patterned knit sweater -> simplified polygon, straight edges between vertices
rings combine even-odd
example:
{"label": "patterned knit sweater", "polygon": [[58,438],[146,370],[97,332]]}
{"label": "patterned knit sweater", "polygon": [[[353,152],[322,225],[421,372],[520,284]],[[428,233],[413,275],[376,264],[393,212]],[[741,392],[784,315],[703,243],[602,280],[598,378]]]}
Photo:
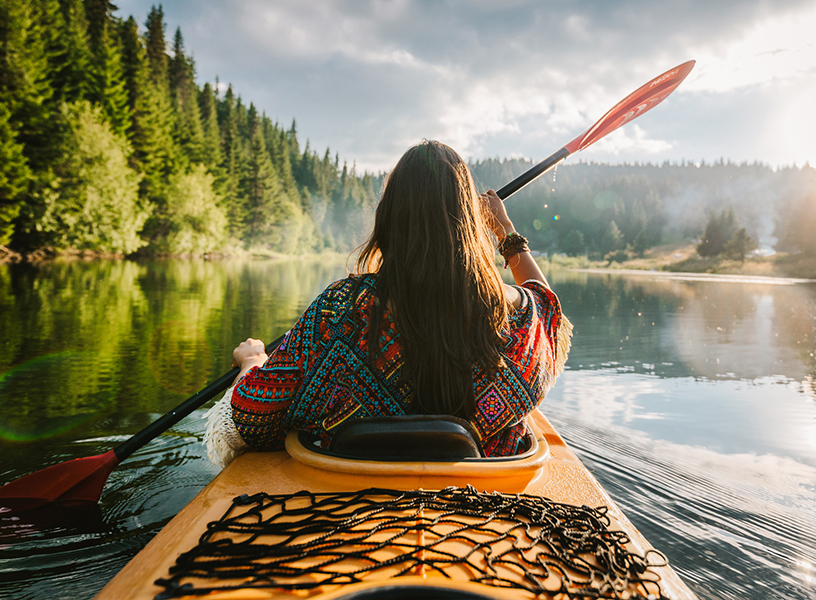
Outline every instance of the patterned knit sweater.
{"label": "patterned knit sweater", "polygon": [[[402,380],[403,356],[398,325],[389,311],[385,309],[380,325],[379,350],[370,361],[367,342],[377,275],[351,276],[332,284],[315,300],[285,337],[283,342],[263,366],[251,369],[231,391],[231,418],[241,439],[253,449],[282,449],[287,431],[291,429],[305,430],[319,436],[326,448],[338,425],[350,418],[412,414],[412,385]],[[507,456],[517,453],[526,433],[525,416],[537,407],[563,368],[568,353],[572,326],[562,314],[557,296],[542,283],[530,280],[521,286],[522,304],[511,316],[502,352],[505,364],[492,379],[477,365],[472,369],[476,412],[472,421],[487,456]]]}

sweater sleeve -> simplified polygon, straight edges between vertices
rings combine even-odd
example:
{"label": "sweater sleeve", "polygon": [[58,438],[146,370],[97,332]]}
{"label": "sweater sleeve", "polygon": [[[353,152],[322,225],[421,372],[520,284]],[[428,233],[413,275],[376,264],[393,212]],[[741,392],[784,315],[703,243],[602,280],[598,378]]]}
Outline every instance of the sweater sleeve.
{"label": "sweater sleeve", "polygon": [[320,312],[321,297],[317,298],[285,336],[283,341],[262,366],[250,369],[234,388],[231,400],[232,419],[240,435],[249,446],[256,450],[282,450],[290,424],[287,418],[288,410],[298,393],[311,356],[314,333],[312,325],[316,314]]}
{"label": "sweater sleeve", "polygon": [[536,280],[528,280],[520,286],[528,298],[527,306],[536,313],[531,317],[543,331],[547,338],[548,350],[548,371],[553,378],[563,372],[570,348],[573,329],[572,323],[563,315],[558,297],[548,286]]}
{"label": "sweater sleeve", "polygon": [[262,366],[250,369],[236,385],[231,398],[232,419],[241,437],[252,448],[258,450],[278,450],[284,448],[286,434],[292,427],[290,407],[298,401],[305,375],[309,373],[327,340],[331,337],[330,320],[335,318],[338,295],[343,299],[352,282],[346,279],[334,283],[318,296],[285,336],[283,342]]}

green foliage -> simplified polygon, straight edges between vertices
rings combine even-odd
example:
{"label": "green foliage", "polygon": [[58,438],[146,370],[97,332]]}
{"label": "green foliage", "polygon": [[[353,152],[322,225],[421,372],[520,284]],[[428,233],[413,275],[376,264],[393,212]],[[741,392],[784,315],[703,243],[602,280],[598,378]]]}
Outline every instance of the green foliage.
{"label": "green foliage", "polygon": [[[218,122],[216,104],[216,96],[210,84],[206,83],[198,95],[199,108],[199,112],[202,122],[203,141],[202,156],[204,164],[212,171],[219,170],[222,158],[221,149],[220,132]],[[223,177],[223,173],[219,174]]]}
{"label": "green foliage", "polygon": [[747,234],[745,228],[740,228],[729,240],[724,246],[723,253],[727,258],[744,262],[746,255],[757,248],[757,242]]}
{"label": "green foliage", "polygon": [[0,97],[10,113],[9,122],[17,134],[17,142],[23,145],[23,153],[34,171],[44,168],[53,157],[52,141],[53,135],[53,107],[51,102],[53,91],[49,79],[49,68],[45,34],[39,19],[41,15],[37,5],[25,0],[1,0],[0,5]]}
{"label": "green foliage", "polygon": [[244,227],[247,244],[251,247],[263,247],[276,250],[293,250],[297,248],[296,241],[285,226],[298,219],[299,208],[287,195],[273,166],[271,158],[266,148],[262,124],[254,106],[250,106],[248,115],[250,136],[249,143],[249,151],[241,183],[246,199],[246,218]]}
{"label": "green foliage", "polygon": [[608,264],[611,264],[613,262],[621,263],[627,261],[629,257],[626,251],[622,250],[618,250],[615,252],[611,252],[605,256],[605,259],[608,260]]}
{"label": "green foliage", "polygon": [[90,45],[92,51],[90,88],[87,97],[102,108],[114,130],[119,134],[125,134],[131,126],[131,115],[128,106],[128,92],[126,88],[120,46],[117,38],[118,24],[113,15],[115,8],[108,0],[86,0],[85,5],[89,24],[88,29]]}
{"label": "green foliage", "polygon": [[609,222],[599,243],[599,249],[602,255],[606,255],[609,253],[622,249],[625,245],[624,237],[614,220]]}
{"label": "green foliage", "polygon": [[728,242],[737,232],[739,227],[736,214],[733,208],[729,207],[718,214],[714,212],[710,212],[708,221],[703,232],[701,240],[697,247],[697,252],[700,257],[711,257],[719,255],[723,253]]}
{"label": "green foliage", "polygon": [[22,197],[28,186],[30,175],[30,171],[23,153],[23,146],[16,141],[16,134],[9,122],[10,114],[4,103],[0,102],[0,246],[7,245],[10,241],[14,232],[14,221],[19,213],[22,205]]}
{"label": "green foliage", "polygon": [[168,58],[166,50],[165,27],[163,9],[154,5],[148,15],[145,24],[146,30],[146,38],[145,43],[148,62],[150,69],[150,78],[159,89],[165,93],[169,93],[168,64]]}
{"label": "green foliage", "polygon": [[583,233],[577,229],[572,229],[567,235],[561,243],[561,247],[568,256],[577,256],[585,253],[586,247]]}
{"label": "green foliage", "polygon": [[220,204],[220,199],[214,191],[214,176],[208,173],[204,165],[198,164],[188,173],[173,176],[169,185],[165,218],[168,228],[167,233],[154,242],[153,248],[161,252],[176,254],[200,254],[223,249],[227,241],[227,220],[225,211]]}
{"label": "green foliage", "polygon": [[49,244],[62,249],[70,248],[91,250],[109,253],[131,253],[145,244],[138,235],[150,212],[150,207],[138,198],[138,187],[141,176],[128,167],[128,159],[131,149],[124,137],[116,133],[104,118],[101,108],[92,106],[86,101],[64,106],[63,115],[70,128],[65,140],[61,158],[55,169],[56,177],[51,185],[41,192],[41,212],[38,216],[37,227],[43,237]]}
{"label": "green foliage", "polygon": [[193,163],[201,163],[205,161],[205,144],[198,99],[198,90],[195,84],[195,69],[193,59],[185,55],[183,40],[181,30],[177,29],[175,36],[173,51],[173,56],[169,64],[170,93],[175,115],[173,137],[180,151],[179,155]]}
{"label": "green foliage", "polygon": [[57,106],[63,102],[72,102],[85,98],[90,88],[90,77],[91,53],[87,35],[88,25],[82,0],[40,0],[40,18],[44,36],[45,52],[47,58],[51,84],[54,93],[53,98]]}

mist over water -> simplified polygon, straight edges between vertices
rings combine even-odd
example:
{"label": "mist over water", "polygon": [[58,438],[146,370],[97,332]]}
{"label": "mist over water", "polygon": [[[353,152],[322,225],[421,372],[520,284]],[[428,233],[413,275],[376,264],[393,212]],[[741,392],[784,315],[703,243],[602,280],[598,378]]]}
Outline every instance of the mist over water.
{"label": "mist over water", "polygon": [[[548,276],[576,330],[566,371],[541,406],[543,411],[647,539],[666,554],[674,567],[701,598],[816,598],[816,390],[816,286],[673,280],[649,276],[601,275],[560,271]],[[269,342],[286,330],[324,286],[345,275],[344,262],[170,261],[0,265],[0,454],[0,484],[64,459],[104,453],[185,399],[192,391],[228,370],[232,347],[250,335]],[[204,431],[203,408],[142,449],[113,472],[98,509],[79,511],[67,524],[46,511],[19,519],[0,516],[0,598],[90,598],[216,474],[200,442]]]}

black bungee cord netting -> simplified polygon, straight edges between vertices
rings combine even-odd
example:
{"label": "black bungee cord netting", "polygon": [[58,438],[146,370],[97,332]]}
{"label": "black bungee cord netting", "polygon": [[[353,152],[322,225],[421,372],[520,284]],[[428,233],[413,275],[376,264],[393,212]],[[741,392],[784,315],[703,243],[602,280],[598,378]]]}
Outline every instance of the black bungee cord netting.
{"label": "black bungee cord netting", "polygon": [[[239,496],[220,520],[209,523],[197,546],[179,556],[168,577],[155,582],[164,589],[156,600],[238,589],[259,588],[290,590],[307,590],[326,585],[358,583],[379,572],[382,579],[417,574],[420,569],[450,577],[452,569],[467,573],[468,580],[486,585],[529,592],[520,597],[540,596],[560,599],[635,598],[664,599],[658,576],[648,568],[667,565],[664,555],[650,549],[645,557],[626,550],[627,533],[609,530],[608,509],[571,506],[524,494],[480,493],[470,486],[463,488],[450,487],[440,491],[402,491],[374,488],[355,492],[333,493],[260,494]],[[647,560],[654,553],[659,562]]]}

